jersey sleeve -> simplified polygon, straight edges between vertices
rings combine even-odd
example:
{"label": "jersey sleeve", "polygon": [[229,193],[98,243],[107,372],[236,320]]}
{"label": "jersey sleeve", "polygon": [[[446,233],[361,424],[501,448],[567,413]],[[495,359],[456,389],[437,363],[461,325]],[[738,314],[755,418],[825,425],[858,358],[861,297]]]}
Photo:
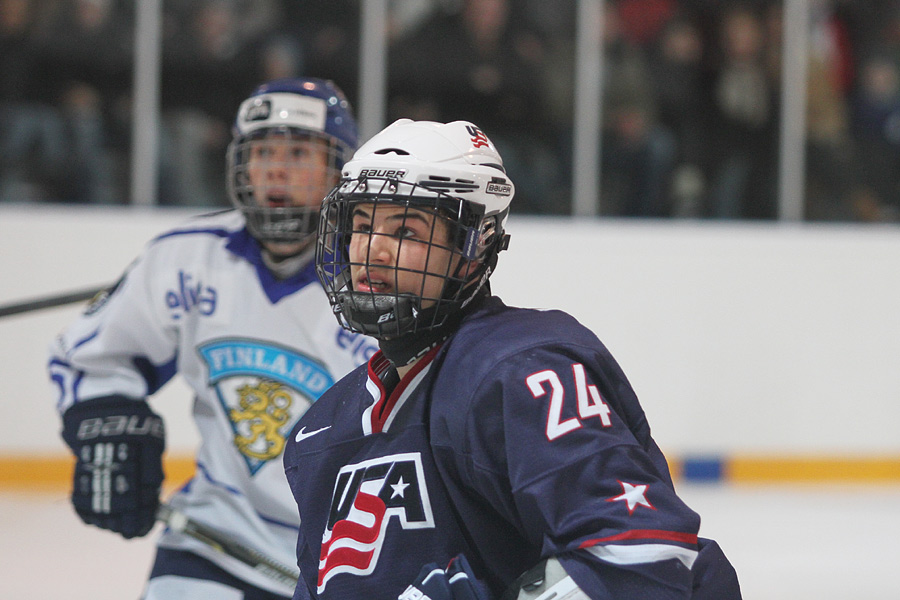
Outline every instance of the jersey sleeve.
{"label": "jersey sleeve", "polygon": [[156,391],[174,375],[177,355],[177,331],[155,308],[165,301],[165,292],[154,287],[154,274],[159,267],[159,258],[145,253],[132,264],[118,282],[108,291],[91,302],[83,313],[50,343],[49,375],[57,390],[57,408],[61,413],[76,402],[115,395],[138,399],[146,397]]}
{"label": "jersey sleeve", "polygon": [[[558,556],[574,565],[574,578],[585,590],[605,590],[596,597],[640,597],[681,598],[691,586],[690,568],[697,554],[698,515],[688,508],[675,493],[665,460],[653,440],[645,416],[626,377],[600,342],[596,346],[544,345],[524,350],[497,362],[475,391],[466,420],[465,445],[469,482],[537,547],[543,557]],[[643,586],[659,592],[658,596],[635,594]]]}

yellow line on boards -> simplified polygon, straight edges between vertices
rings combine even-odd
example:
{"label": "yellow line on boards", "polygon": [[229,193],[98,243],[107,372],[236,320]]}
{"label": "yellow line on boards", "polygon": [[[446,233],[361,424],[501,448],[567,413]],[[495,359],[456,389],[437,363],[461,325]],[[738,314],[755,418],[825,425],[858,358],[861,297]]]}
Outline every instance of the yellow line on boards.
{"label": "yellow line on boards", "polygon": [[[70,455],[52,455],[25,456],[17,455],[0,455],[0,489],[48,489],[65,487],[71,488],[73,463],[75,459]],[[164,459],[164,469],[167,487],[181,485],[193,476],[195,469],[194,457],[190,455],[173,455],[165,454]]]}
{"label": "yellow line on boards", "polygon": [[[900,456],[871,457],[785,456],[761,456],[740,455],[721,459],[721,477],[716,480],[722,483],[805,483],[809,482],[836,483],[900,483]],[[0,490],[7,489],[27,490],[70,488],[74,457],[60,454],[44,455],[8,455],[0,455]],[[164,455],[165,486],[170,489],[180,487],[194,475],[195,460],[192,454],[168,454]],[[685,480],[683,461],[675,458],[669,461],[673,478],[677,480]]]}
{"label": "yellow line on boards", "polygon": [[844,482],[877,483],[900,482],[900,457],[762,457],[736,456],[724,461],[723,480],[737,482]]}

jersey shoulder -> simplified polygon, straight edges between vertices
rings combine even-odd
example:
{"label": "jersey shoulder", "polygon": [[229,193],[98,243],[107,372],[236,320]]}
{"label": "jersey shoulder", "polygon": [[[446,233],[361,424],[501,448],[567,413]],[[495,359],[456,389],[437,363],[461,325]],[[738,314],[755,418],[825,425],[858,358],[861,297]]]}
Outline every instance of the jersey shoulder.
{"label": "jersey shoulder", "polygon": [[[522,403],[534,406],[535,383],[528,383],[534,376],[540,381],[549,378],[571,388],[576,384],[575,377],[583,377],[585,385],[599,385],[609,397],[623,395],[622,400],[630,405],[636,402],[626,377],[609,351],[593,332],[564,311],[527,309],[507,306],[493,296],[466,319],[455,336],[449,340],[436,376],[439,380],[434,387],[442,401],[434,403],[433,410],[446,413],[447,420],[457,422],[457,427],[469,427],[465,422],[482,420],[488,415],[514,414]],[[569,395],[576,398],[575,389],[568,389]],[[496,410],[502,404],[504,409]]]}
{"label": "jersey shoulder", "polygon": [[248,259],[252,258],[250,250],[254,250],[254,256],[258,254],[258,249],[251,243],[252,239],[246,231],[243,215],[237,210],[224,210],[188,218],[170,229],[158,234],[147,243],[141,257],[141,261],[152,265],[151,270],[163,269],[167,266],[199,268],[203,265],[211,265],[227,259],[229,255],[235,254],[231,247],[239,244],[243,249],[242,254]]}
{"label": "jersey shoulder", "polygon": [[475,311],[465,319],[456,334],[445,343],[445,349],[435,359],[440,362],[437,376],[439,380],[437,390],[453,390],[449,410],[463,416],[477,404],[491,404],[493,398],[522,381],[531,373],[548,369],[571,369],[573,363],[594,364],[612,362],[612,358],[598,338],[572,316],[562,311],[527,309],[507,306],[498,297],[490,297]]}
{"label": "jersey shoulder", "polygon": [[490,369],[514,355],[536,348],[584,347],[590,349],[605,349],[595,334],[566,312],[558,310],[541,310],[507,306],[497,297],[489,297],[483,305],[466,319],[453,339],[451,346],[456,348],[455,354],[476,356],[479,363]]}
{"label": "jersey shoulder", "polygon": [[188,218],[170,229],[159,234],[149,241],[149,246],[153,246],[186,240],[196,241],[205,239],[212,240],[227,238],[243,230],[245,223],[243,215],[239,211],[232,209],[228,209],[204,214]]}

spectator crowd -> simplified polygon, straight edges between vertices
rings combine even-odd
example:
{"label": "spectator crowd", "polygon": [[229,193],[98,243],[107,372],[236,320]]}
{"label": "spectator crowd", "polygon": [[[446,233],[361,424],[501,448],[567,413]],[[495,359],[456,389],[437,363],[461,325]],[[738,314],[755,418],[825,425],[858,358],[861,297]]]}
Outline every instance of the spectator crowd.
{"label": "spectator crowd", "polygon": [[[776,219],[784,7],[781,0],[606,0],[596,30],[603,40],[600,214],[611,216],[753,219]],[[389,0],[388,119],[469,120],[479,123],[497,144],[517,185],[516,213],[570,214],[571,196],[576,1],[567,0]],[[125,0],[0,0],[0,201],[127,204],[130,160],[135,3]],[[163,0],[158,204],[177,206],[225,206],[225,151],[235,107],[259,82],[306,74],[336,80],[358,110],[360,0]],[[806,218],[813,221],[900,221],[900,0],[811,0],[806,129]]]}

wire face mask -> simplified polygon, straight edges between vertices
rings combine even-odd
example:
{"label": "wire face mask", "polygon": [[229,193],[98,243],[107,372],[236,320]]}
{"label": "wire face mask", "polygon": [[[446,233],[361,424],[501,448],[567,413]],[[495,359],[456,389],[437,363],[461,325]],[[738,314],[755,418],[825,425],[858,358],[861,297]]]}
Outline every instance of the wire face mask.
{"label": "wire face mask", "polygon": [[336,314],[345,328],[382,339],[387,339],[440,327],[451,313],[461,308],[474,291],[469,284],[485,269],[477,260],[480,214],[473,214],[465,202],[421,185],[380,178],[347,180],[326,198],[320,223],[317,267]]}
{"label": "wire face mask", "polygon": [[[366,142],[342,169],[342,179],[323,202],[316,251],[317,273],[339,322],[345,329],[379,338],[381,350],[403,346],[409,351],[447,337],[477,296],[489,292],[488,279],[496,265],[498,253],[506,248],[510,236],[504,230],[514,192],[495,147],[479,128],[466,120],[443,123],[399,119]],[[399,361],[410,357],[393,354]]]}
{"label": "wire face mask", "polygon": [[341,170],[357,145],[358,138],[356,125],[346,98],[332,82],[315,78],[297,78],[272,81],[259,86],[240,106],[232,131],[233,137],[227,152],[227,176],[228,194],[232,204],[244,214],[250,234],[274,253],[291,255],[308,246],[315,233],[322,199],[339,180]]}
{"label": "wire face mask", "polygon": [[230,191],[234,202],[245,214],[249,230],[260,241],[268,243],[295,243],[304,241],[315,233],[322,199],[339,178],[342,160],[347,151],[337,147],[334,142],[305,132],[283,128],[273,128],[258,131],[235,141],[229,148],[229,162],[231,166]]}

